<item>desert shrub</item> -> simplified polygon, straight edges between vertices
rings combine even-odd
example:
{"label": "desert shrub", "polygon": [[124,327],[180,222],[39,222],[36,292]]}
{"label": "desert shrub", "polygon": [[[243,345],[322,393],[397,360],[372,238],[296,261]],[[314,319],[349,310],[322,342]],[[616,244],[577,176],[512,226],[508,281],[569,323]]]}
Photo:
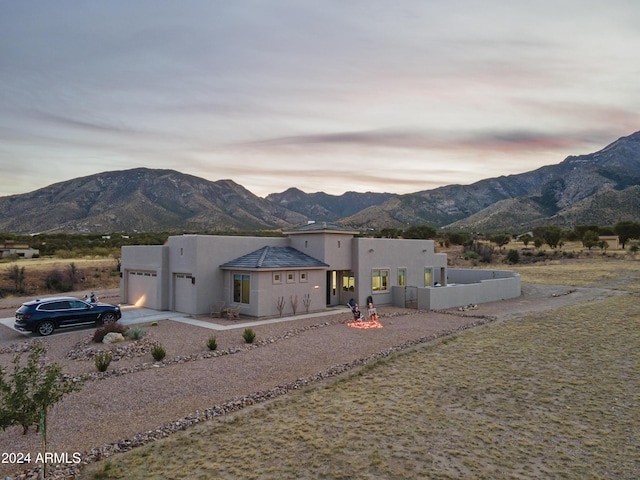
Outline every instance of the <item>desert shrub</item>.
{"label": "desert shrub", "polygon": [[112,351],[107,351],[105,352],[100,352],[95,355],[94,361],[96,367],[99,372],[105,372],[110,364],[112,359]]}
{"label": "desert shrub", "polygon": [[95,330],[92,339],[95,343],[101,343],[107,333],[113,332],[120,333],[124,334],[129,328],[117,322],[113,323],[105,324]]}
{"label": "desert shrub", "polygon": [[216,336],[211,336],[208,338],[207,345],[208,349],[212,351],[216,350],[217,348],[217,340]]}
{"label": "desert shrub", "polygon": [[254,331],[250,328],[246,328],[243,333],[243,337],[246,343],[251,344],[254,340],[256,335]]}
{"label": "desert shrub", "polygon": [[62,292],[70,291],[72,288],[72,282],[66,277],[64,273],[57,269],[54,269],[47,274],[45,278],[45,285],[47,289],[51,291]]}
{"label": "desert shrub", "polygon": [[151,350],[151,353],[155,361],[160,361],[164,359],[166,355],[166,351],[164,347],[160,344],[155,344]]}
{"label": "desert shrub", "polygon": [[466,250],[464,253],[464,259],[467,260],[476,260],[479,258],[479,254],[477,252],[470,250]]}
{"label": "desert shrub", "polygon": [[151,326],[158,326],[158,322],[157,321],[153,321],[151,324]]}
{"label": "desert shrub", "polygon": [[515,264],[519,262],[519,255],[518,251],[514,249],[510,249],[508,252],[506,257],[509,264]]}
{"label": "desert shrub", "polygon": [[133,340],[139,340],[145,336],[146,332],[143,328],[138,327],[136,328],[132,328],[126,331],[125,335]]}

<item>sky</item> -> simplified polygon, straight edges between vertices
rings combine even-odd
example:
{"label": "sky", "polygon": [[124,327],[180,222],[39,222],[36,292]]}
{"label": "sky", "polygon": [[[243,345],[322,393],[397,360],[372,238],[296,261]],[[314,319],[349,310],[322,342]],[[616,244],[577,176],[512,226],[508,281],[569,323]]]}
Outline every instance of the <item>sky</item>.
{"label": "sky", "polygon": [[640,129],[640,8],[638,0],[237,0],[86,0],[0,0],[0,196],[27,193],[54,183],[103,172],[143,167],[175,170],[210,180],[231,179],[261,197],[295,187],[309,193],[321,191],[337,195],[347,191],[409,193],[528,171],[563,161],[567,156],[591,153]]}

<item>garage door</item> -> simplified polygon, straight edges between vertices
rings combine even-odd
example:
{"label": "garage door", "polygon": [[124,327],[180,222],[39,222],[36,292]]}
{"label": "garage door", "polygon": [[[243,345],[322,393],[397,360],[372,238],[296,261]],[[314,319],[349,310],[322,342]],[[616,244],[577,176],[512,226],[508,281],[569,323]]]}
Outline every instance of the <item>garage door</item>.
{"label": "garage door", "polygon": [[128,283],[127,300],[129,304],[134,304],[137,306],[143,306],[148,308],[159,309],[157,294],[158,290],[158,278],[156,272],[144,271],[130,271],[128,275]]}
{"label": "garage door", "polygon": [[175,294],[174,303],[174,310],[178,312],[191,313],[193,309],[192,304],[194,287],[192,281],[192,274],[175,274],[174,279],[174,290]]}

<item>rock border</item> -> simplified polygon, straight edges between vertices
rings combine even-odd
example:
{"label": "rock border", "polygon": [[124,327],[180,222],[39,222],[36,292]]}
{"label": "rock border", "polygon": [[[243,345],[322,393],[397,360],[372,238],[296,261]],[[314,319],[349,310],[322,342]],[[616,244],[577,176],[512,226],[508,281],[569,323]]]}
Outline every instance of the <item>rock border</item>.
{"label": "rock border", "polygon": [[[47,479],[70,480],[79,475],[81,467],[166,437],[200,423],[222,416],[237,412],[247,407],[265,402],[318,382],[344,374],[352,370],[412,348],[477,327],[486,325],[498,319],[493,316],[474,316],[462,315],[456,312],[441,312],[476,320],[458,327],[407,341],[400,344],[352,361],[332,366],[313,375],[296,379],[263,391],[258,391],[211,407],[202,411],[196,411],[182,418],[158,426],[154,429],[137,434],[132,437],[97,447],[81,452],[81,462],[72,465],[64,464],[48,465]],[[348,321],[341,320],[292,329],[276,337],[263,340],[257,344],[250,344],[223,355],[265,346],[315,328],[321,328],[332,325],[348,323]],[[35,480],[41,478],[41,465],[13,477],[6,477],[5,480]],[[193,355],[186,357],[181,357],[183,361],[214,357],[214,352]],[[410,313],[395,313],[384,315],[388,317],[414,314]],[[164,362],[157,362],[153,364],[142,364],[150,368]],[[171,363],[177,363],[180,361],[177,356]],[[96,373],[97,378],[103,374]]]}

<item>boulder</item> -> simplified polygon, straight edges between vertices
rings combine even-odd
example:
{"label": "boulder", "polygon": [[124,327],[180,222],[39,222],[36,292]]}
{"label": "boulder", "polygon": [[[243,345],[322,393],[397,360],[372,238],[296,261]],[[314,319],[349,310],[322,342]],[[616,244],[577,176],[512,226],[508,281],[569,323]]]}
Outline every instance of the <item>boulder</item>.
{"label": "boulder", "polygon": [[102,343],[107,344],[115,343],[124,341],[124,337],[121,333],[113,332],[108,332],[104,337]]}

